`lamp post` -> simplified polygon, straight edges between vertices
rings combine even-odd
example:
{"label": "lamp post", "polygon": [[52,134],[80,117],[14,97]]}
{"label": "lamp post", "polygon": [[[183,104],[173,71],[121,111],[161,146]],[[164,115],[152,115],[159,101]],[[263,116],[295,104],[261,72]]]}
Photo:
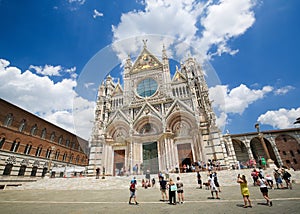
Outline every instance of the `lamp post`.
{"label": "lamp post", "polygon": [[260,132],[259,125],[257,122],[255,125],[256,130],[257,128],[258,137],[263,147],[265,153],[267,157],[267,167],[271,167],[269,166],[275,162],[270,158],[270,155],[265,142],[263,136],[264,135]]}

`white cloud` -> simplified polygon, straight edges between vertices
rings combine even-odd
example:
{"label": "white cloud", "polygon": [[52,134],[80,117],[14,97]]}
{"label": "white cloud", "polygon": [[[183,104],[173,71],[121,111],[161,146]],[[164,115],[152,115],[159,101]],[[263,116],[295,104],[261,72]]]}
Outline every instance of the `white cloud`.
{"label": "white cloud", "polygon": [[281,88],[280,88],[274,91],[274,94],[277,95],[284,95],[290,91],[296,88],[292,86],[286,86]]}
{"label": "white cloud", "polygon": [[37,72],[36,73],[47,76],[60,76],[60,71],[62,70],[61,66],[57,66],[47,65],[43,66],[45,67],[39,66],[30,65],[29,69],[33,69]]}
{"label": "white cloud", "polygon": [[[131,11],[122,15],[120,23],[116,26],[112,26],[112,30],[114,35],[114,42],[135,36],[150,35],[163,35],[160,43],[154,43],[160,47],[153,48],[161,50],[163,38],[170,36],[174,40],[169,44],[165,44],[166,46],[173,45],[174,49],[172,55],[182,58],[187,52],[187,48],[194,47],[203,56],[207,55],[211,56],[216,55],[220,55],[224,53],[236,54],[239,50],[233,50],[229,47],[228,43],[231,39],[239,36],[245,33],[253,24],[255,20],[253,9],[257,1],[253,0],[225,0],[201,2],[194,0],[144,0],[145,8],[143,11]],[[129,53],[134,55],[139,48],[137,43],[142,45],[140,41],[134,41],[130,44],[128,44],[116,48],[120,57],[126,57]],[[216,48],[215,52],[211,52],[211,48]],[[189,44],[183,46],[182,43]]]}
{"label": "white cloud", "polygon": [[261,99],[267,94],[273,90],[274,89],[270,86],[265,86],[261,89],[258,90],[254,89],[249,89],[246,85],[242,84],[241,85],[237,87],[230,90],[228,89],[228,85],[218,85],[209,89],[210,95],[210,99],[214,100],[213,101],[213,106],[217,108],[220,112],[231,113],[235,113],[242,114],[247,107],[251,104],[260,99]]}
{"label": "white cloud", "polygon": [[296,120],[296,118],[300,117],[300,107],[296,109],[295,108],[289,109],[281,108],[278,110],[268,111],[264,114],[260,115],[257,121],[258,121],[262,124],[270,125],[275,128],[283,129],[286,128],[291,128],[297,126],[293,124]]}
{"label": "white cloud", "polygon": [[71,11],[77,11],[81,6],[85,4],[86,0],[66,0],[69,4],[68,6]]}
{"label": "white cloud", "polygon": [[[71,78],[65,78],[55,83],[47,76],[39,76],[33,73],[29,69],[23,72],[18,68],[10,66],[7,60],[0,59],[0,97],[28,111],[38,115],[43,118],[52,122],[57,125],[75,133],[83,138],[88,139],[92,125],[85,124],[85,119],[90,120],[94,114],[94,102],[90,102],[79,97],[74,90],[74,88],[77,84],[75,80]],[[80,100],[80,103],[85,103],[85,107],[82,109],[76,105],[76,117],[82,117],[82,123],[77,123],[74,130],[74,123],[72,119],[75,100]]]}
{"label": "white cloud", "polygon": [[101,17],[105,14],[101,13],[95,9],[94,9],[93,13],[94,11],[93,16],[94,20],[96,17]]}

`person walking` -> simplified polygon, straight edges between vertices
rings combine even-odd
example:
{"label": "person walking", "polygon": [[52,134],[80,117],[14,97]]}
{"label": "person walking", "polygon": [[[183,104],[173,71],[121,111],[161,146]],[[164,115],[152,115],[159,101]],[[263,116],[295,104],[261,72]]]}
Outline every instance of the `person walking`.
{"label": "person walking", "polygon": [[202,189],[202,182],[200,172],[197,172],[197,181],[200,189]]}
{"label": "person walking", "polygon": [[[250,193],[248,187],[247,181],[245,175],[241,175],[243,176],[241,178],[239,173],[237,179],[237,180],[238,181],[236,182],[240,184],[241,192],[241,193],[243,197],[244,202],[244,206],[242,207],[246,208],[249,207],[251,208],[252,206],[250,198]],[[248,201],[248,206],[247,204]]]}
{"label": "person walking", "polygon": [[266,200],[268,205],[270,206],[274,205],[273,204],[268,195],[267,181],[261,176],[260,175],[257,181],[257,184],[260,188],[260,190],[263,196]]}
{"label": "person walking", "polygon": [[140,204],[136,201],[136,180],[132,180],[130,184],[129,191],[130,189],[130,194],[129,203],[130,205],[134,203],[132,203],[132,198],[133,198],[136,205]]}
{"label": "person walking", "polygon": [[209,175],[209,180],[208,180],[210,185],[211,195],[214,200],[214,192],[216,195],[216,199],[220,199],[219,197],[218,190],[215,184],[214,179],[212,174]]}
{"label": "person walking", "polygon": [[168,186],[169,188],[169,204],[177,205],[176,204],[176,193],[177,187],[173,180],[172,179],[171,177],[169,180]]}
{"label": "person walking", "polygon": [[184,196],[183,191],[184,193],[183,188],[183,183],[180,179],[180,177],[177,177],[177,184],[176,182],[177,189],[178,203],[179,203],[183,204],[184,202]]}

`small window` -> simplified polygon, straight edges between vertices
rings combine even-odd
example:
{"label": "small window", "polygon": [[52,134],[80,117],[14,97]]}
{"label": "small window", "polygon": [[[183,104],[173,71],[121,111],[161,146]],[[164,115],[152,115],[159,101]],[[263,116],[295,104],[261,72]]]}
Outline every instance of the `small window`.
{"label": "small window", "polygon": [[20,132],[23,132],[25,129],[26,125],[26,121],[27,120],[23,119],[20,124],[19,129]]}
{"label": "small window", "polygon": [[59,158],[60,151],[58,149],[55,154],[55,155],[54,159],[56,160],[60,159]]}
{"label": "small window", "polygon": [[42,146],[39,146],[36,151],[36,152],[35,156],[39,157],[42,151]]}
{"label": "small window", "polygon": [[282,151],[283,155],[286,155],[286,152],[284,151]]}
{"label": "small window", "polygon": [[290,150],[290,153],[293,158],[295,156],[292,150]]}
{"label": "small window", "polygon": [[64,153],[63,157],[63,161],[66,161],[67,155],[67,153]]}
{"label": "small window", "polygon": [[4,122],[4,126],[8,127],[11,126],[11,125],[13,121],[13,113],[12,115],[11,113],[7,115],[6,118]]}
{"label": "small window", "polygon": [[25,175],[26,167],[25,165],[22,165],[19,170],[18,175],[19,176],[24,176]]}
{"label": "small window", "polygon": [[297,164],[297,160],[294,158],[293,160],[294,164]]}
{"label": "small window", "polygon": [[297,153],[300,154],[300,150],[298,148]]}
{"label": "small window", "polygon": [[286,163],[289,164],[290,164],[290,160],[286,160]]}

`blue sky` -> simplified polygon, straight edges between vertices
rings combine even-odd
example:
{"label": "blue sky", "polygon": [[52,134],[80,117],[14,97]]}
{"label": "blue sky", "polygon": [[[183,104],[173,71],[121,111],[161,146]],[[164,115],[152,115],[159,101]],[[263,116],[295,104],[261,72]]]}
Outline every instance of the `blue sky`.
{"label": "blue sky", "polygon": [[[299,1],[271,0],[216,0],[206,1],[184,0],[118,0],[114,1],[96,0],[55,0],[49,1],[27,0],[0,0],[0,18],[1,22],[0,47],[0,97],[85,138],[89,138],[92,125],[97,87],[111,67],[118,71],[121,64],[129,53],[135,58],[143,46],[141,39],[148,39],[148,48],[155,54],[161,54],[162,44],[166,45],[170,58],[180,61],[186,57],[190,46],[197,50],[196,56],[207,59],[220,79],[219,84],[210,88],[210,93],[215,109],[219,112],[218,123],[222,129],[231,133],[254,132],[254,123],[259,122],[262,130],[298,127],[292,124],[300,114],[299,90],[300,77],[299,73],[300,63],[298,51],[300,47],[300,28]],[[114,56],[106,58],[112,51]],[[87,80],[87,75],[93,78]]]}

